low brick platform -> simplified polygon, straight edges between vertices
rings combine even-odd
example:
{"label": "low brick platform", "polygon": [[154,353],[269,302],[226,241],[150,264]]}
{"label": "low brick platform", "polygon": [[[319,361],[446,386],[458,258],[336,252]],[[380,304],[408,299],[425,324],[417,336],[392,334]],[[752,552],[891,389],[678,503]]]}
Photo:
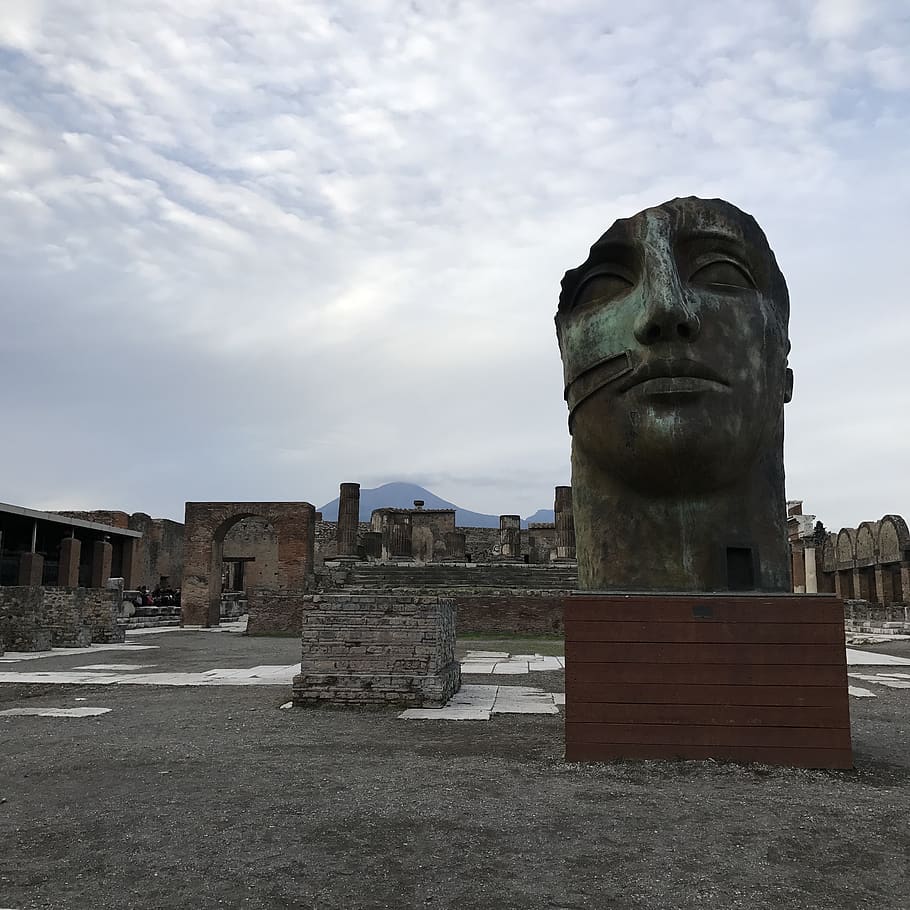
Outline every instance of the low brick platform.
{"label": "low brick platform", "polygon": [[302,617],[302,645],[301,672],[293,681],[293,703],[298,706],[340,705],[363,706],[389,705],[415,707],[443,705],[460,687],[460,667],[455,658],[455,608],[452,599],[418,592],[397,591],[389,594],[299,594]]}
{"label": "low brick platform", "polygon": [[851,768],[852,762],[843,611],[842,601],[831,595],[624,594],[579,594],[565,598],[566,712],[566,758],[570,761],[604,761],[620,759],[715,759],[821,768]]}
{"label": "low brick platform", "polygon": [[114,643],[124,641],[125,632],[118,624],[119,591],[96,588],[74,588],[54,586],[0,586],[0,647],[12,651],[40,651],[55,647],[83,647],[93,643]]}

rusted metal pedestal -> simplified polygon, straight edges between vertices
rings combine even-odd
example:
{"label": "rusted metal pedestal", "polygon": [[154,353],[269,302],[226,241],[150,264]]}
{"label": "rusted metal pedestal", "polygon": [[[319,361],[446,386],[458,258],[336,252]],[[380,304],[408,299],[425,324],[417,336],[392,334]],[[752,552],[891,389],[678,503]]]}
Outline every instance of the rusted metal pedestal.
{"label": "rusted metal pedestal", "polygon": [[570,761],[605,761],[621,759],[712,759],[818,768],[852,768],[843,604],[833,595],[745,594],[616,594],[578,593],[564,599],[566,674],[566,759]]}

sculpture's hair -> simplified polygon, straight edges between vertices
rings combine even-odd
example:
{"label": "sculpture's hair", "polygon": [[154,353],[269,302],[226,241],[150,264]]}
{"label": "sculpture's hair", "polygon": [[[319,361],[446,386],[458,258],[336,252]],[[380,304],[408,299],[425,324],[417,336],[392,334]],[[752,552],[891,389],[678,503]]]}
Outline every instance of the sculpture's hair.
{"label": "sculpture's hair", "polygon": [[[690,219],[693,207],[702,211],[706,225],[718,217],[737,224],[741,229],[744,240],[762,254],[764,275],[758,276],[774,301],[777,317],[786,335],[789,318],[789,295],[785,279],[764,233],[753,216],[723,199],[675,198],[653,208],[665,210],[673,218],[683,217],[683,209]],[[637,215],[629,219],[619,219],[594,243],[585,262],[576,268],[566,272],[562,280],[557,315],[557,324],[562,315],[568,311],[587,272],[599,262],[601,249],[606,241],[615,239],[617,227],[635,219]]]}

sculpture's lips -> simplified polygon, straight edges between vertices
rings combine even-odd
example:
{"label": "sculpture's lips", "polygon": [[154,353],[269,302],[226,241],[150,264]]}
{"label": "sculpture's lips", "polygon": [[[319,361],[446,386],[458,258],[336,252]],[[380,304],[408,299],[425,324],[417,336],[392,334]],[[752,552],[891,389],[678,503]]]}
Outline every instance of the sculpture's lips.
{"label": "sculpture's lips", "polygon": [[642,363],[631,372],[620,385],[619,392],[624,393],[647,382],[646,391],[661,394],[695,392],[705,391],[718,386],[729,387],[729,382],[714,370],[706,365],[695,361],[679,359],[681,360],[659,360]]}

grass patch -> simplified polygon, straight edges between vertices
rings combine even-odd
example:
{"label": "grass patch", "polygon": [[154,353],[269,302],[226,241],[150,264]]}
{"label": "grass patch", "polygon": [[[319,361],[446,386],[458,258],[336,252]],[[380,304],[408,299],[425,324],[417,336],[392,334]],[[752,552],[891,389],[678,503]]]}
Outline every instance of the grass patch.
{"label": "grass patch", "polygon": [[496,632],[494,633],[461,633],[457,635],[457,650],[461,656],[469,650],[503,651],[512,654],[538,654],[552,656],[564,656],[564,638],[562,634],[542,634],[532,635],[516,633]]}

